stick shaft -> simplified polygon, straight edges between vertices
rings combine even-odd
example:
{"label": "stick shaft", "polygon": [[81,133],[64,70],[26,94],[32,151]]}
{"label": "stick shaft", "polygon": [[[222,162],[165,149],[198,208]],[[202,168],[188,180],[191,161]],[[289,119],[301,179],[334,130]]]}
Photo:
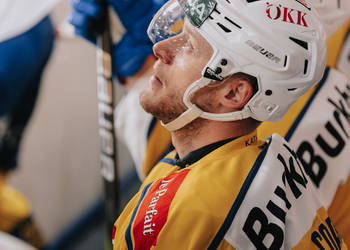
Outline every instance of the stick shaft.
{"label": "stick shaft", "polygon": [[110,241],[106,240],[105,249],[111,249],[111,238],[113,225],[118,216],[120,204],[118,178],[117,163],[117,146],[115,138],[113,108],[114,110],[114,88],[112,78],[112,68],[111,49],[112,47],[109,23],[109,21],[102,35],[98,38],[97,63],[97,83],[98,105],[98,115],[100,144],[101,150],[100,154],[101,170],[104,182],[105,202],[106,230],[106,239],[110,239]]}

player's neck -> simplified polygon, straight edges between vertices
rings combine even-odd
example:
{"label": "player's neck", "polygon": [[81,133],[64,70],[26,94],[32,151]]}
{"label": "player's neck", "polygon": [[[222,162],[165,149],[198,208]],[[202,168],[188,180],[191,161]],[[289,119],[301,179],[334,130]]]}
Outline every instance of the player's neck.
{"label": "player's neck", "polygon": [[175,131],[171,133],[172,137],[172,142],[178,153],[181,159],[189,153],[195,150],[215,142],[231,138],[236,138],[247,134],[251,132],[259,126],[256,123],[252,124],[246,121],[224,122],[215,121],[211,121],[199,118],[193,122],[187,125],[183,128],[179,130]]}

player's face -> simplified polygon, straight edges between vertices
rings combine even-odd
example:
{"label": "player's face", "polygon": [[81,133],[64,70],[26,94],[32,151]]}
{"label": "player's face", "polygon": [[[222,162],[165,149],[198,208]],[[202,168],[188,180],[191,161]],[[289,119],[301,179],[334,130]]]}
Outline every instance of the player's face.
{"label": "player's face", "polygon": [[183,31],[179,34],[175,36],[159,42],[154,45],[153,49],[155,55],[158,59],[154,66],[154,73],[149,82],[149,86],[141,93],[140,102],[144,109],[165,123],[170,122],[187,109],[182,100],[185,91],[188,86],[195,81],[201,78],[201,72],[213,54],[213,49],[209,44],[186,19]]}

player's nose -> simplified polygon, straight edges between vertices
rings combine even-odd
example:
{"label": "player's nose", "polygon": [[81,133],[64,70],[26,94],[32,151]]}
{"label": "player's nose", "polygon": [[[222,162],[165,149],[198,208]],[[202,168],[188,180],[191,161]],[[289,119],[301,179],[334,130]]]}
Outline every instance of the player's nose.
{"label": "player's nose", "polygon": [[164,63],[167,64],[171,64],[171,63],[173,59],[173,49],[175,49],[170,46],[169,38],[164,40],[160,41],[155,44],[154,43],[153,49],[154,55]]}

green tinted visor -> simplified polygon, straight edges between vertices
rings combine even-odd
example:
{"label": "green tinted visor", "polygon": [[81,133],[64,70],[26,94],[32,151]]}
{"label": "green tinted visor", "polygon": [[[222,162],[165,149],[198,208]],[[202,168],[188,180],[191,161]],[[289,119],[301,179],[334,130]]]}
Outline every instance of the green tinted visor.
{"label": "green tinted visor", "polygon": [[147,32],[150,39],[154,43],[156,43],[181,33],[183,28],[185,15],[188,18],[192,25],[196,27],[200,27],[208,17],[214,9],[216,4],[216,0],[170,0],[156,13],[151,22],[148,28]]}

